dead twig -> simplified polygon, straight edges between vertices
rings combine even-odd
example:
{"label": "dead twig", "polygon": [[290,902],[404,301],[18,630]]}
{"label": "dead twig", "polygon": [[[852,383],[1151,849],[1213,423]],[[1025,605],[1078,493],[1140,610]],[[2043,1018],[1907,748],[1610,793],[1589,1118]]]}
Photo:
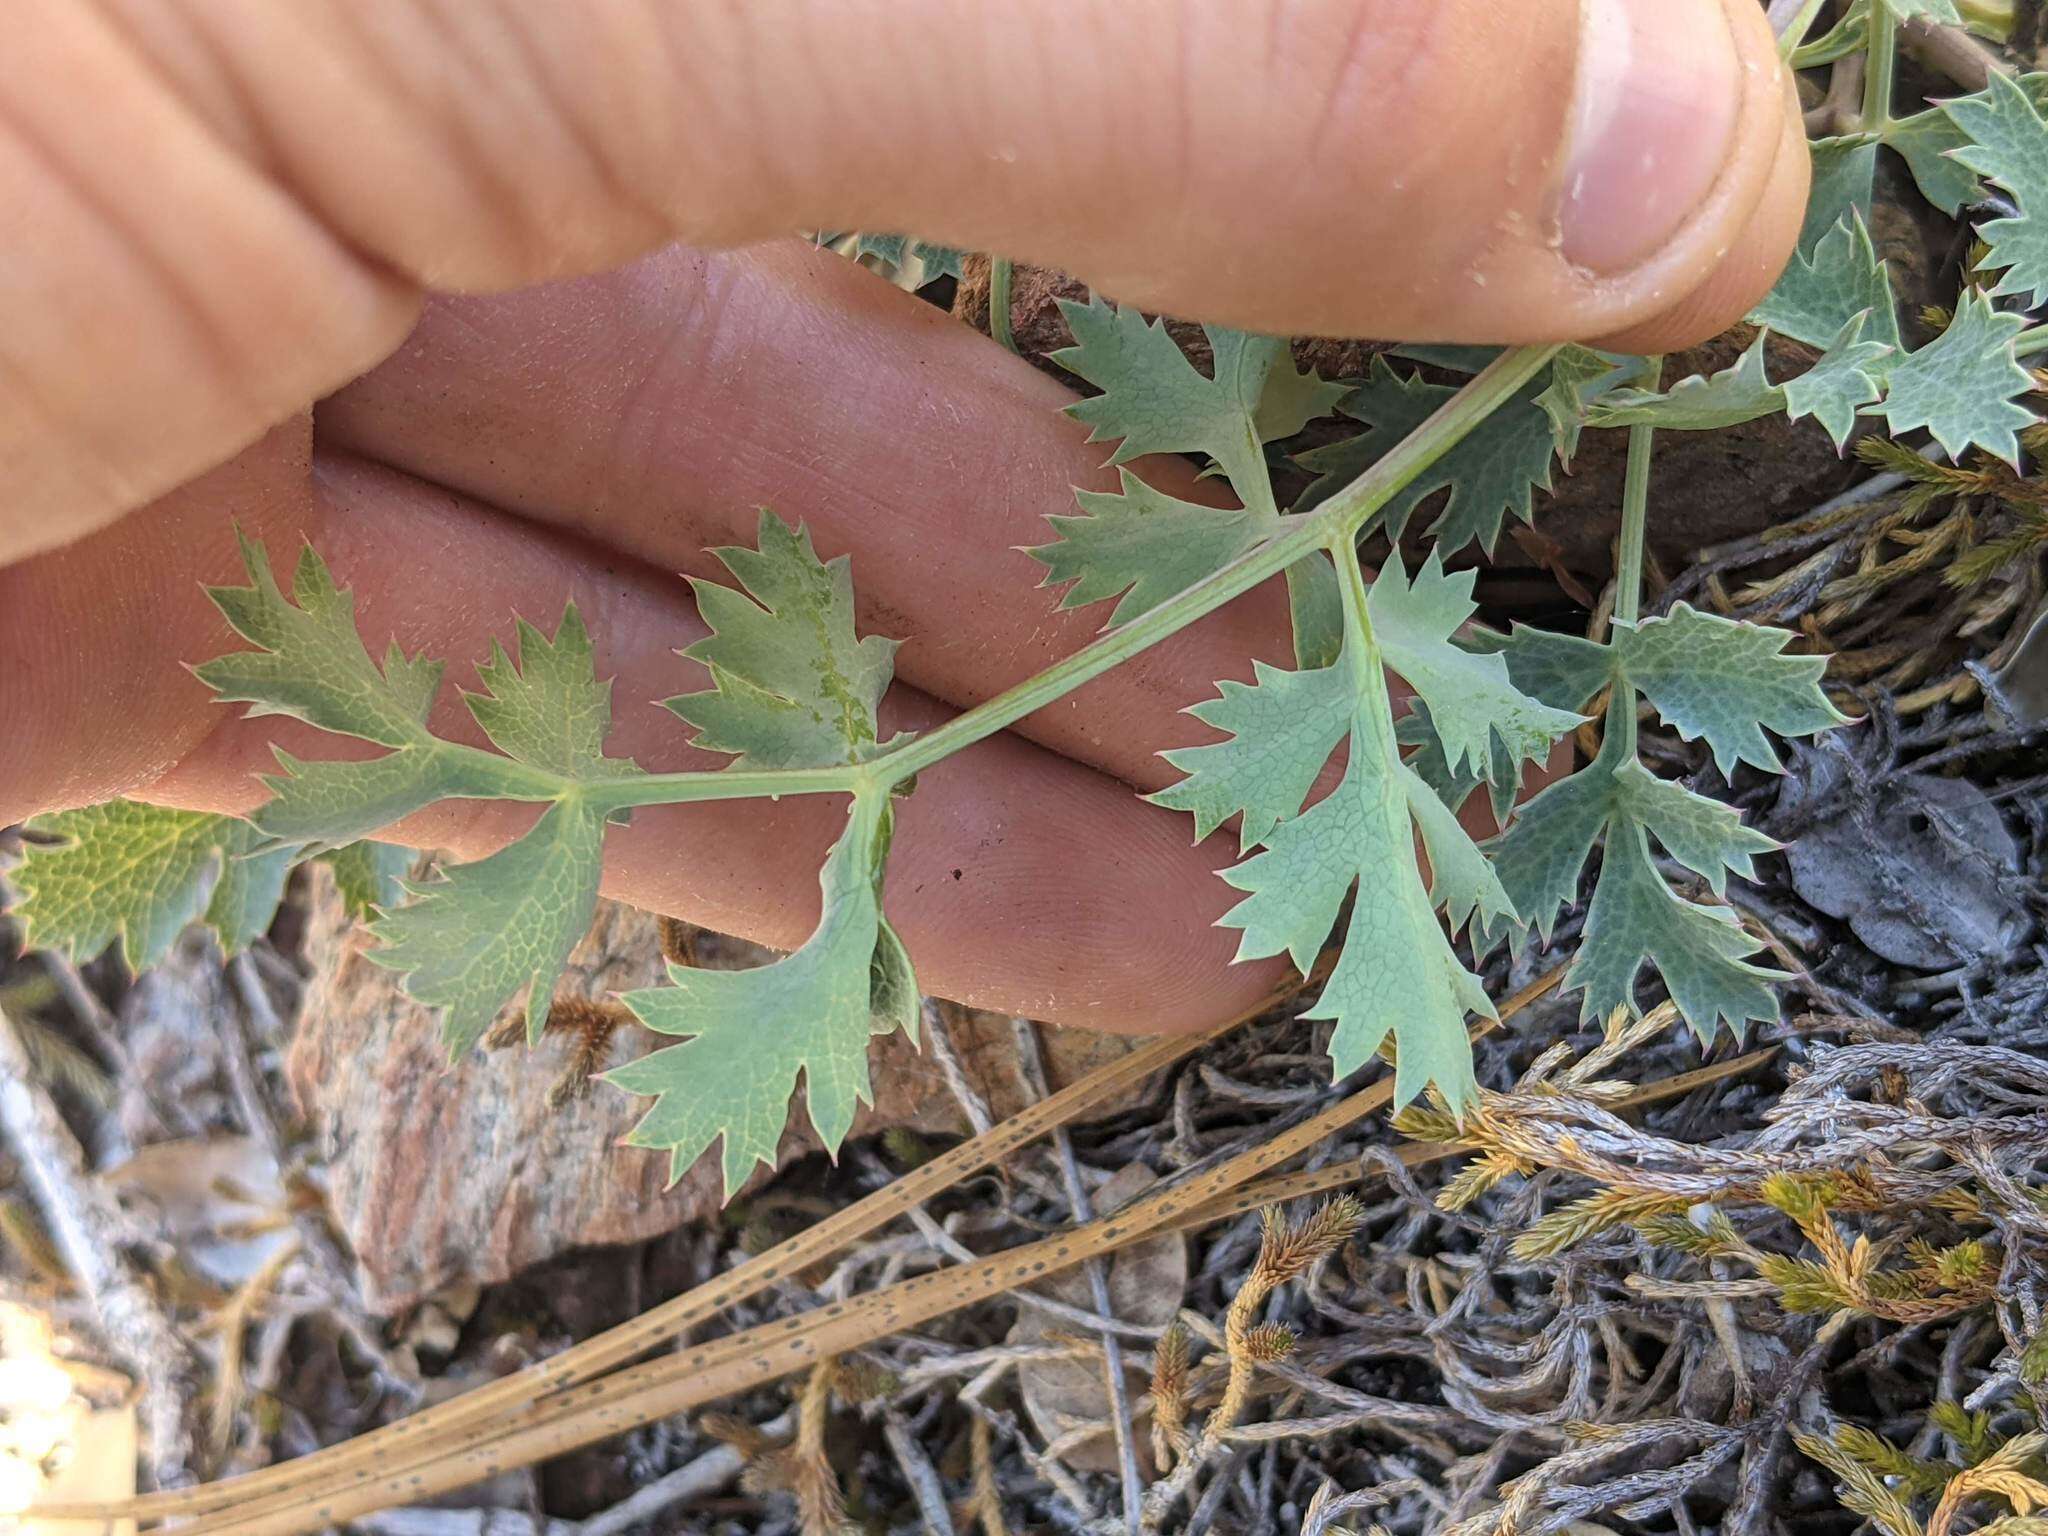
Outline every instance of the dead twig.
{"label": "dead twig", "polygon": [[141,1388],[140,1417],[147,1441],[150,1473],[160,1487],[171,1487],[190,1478],[194,1443],[189,1411],[199,1373],[193,1355],[163,1313],[148,1285],[123,1256],[127,1232],[122,1213],[88,1168],[82,1149],[34,1074],[30,1058],[11,1020],[0,1010],[0,1127],[24,1168],[46,1226],[67,1267],[91,1300],[108,1346],[136,1376]]}

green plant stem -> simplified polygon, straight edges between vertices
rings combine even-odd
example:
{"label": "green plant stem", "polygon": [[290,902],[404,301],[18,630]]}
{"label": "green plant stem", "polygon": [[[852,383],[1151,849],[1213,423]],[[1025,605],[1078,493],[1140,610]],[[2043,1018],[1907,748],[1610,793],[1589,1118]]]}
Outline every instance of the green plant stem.
{"label": "green plant stem", "polygon": [[1009,258],[991,257],[989,305],[990,336],[1013,353],[1018,352],[1013,333],[1011,310],[1012,306],[1013,264]]}
{"label": "green plant stem", "polygon": [[[1634,625],[1640,618],[1650,476],[1656,429],[1639,423],[1629,429],[1613,623]],[[1606,729],[1630,757],[1635,754],[1637,723],[1633,691],[1618,682],[1609,701]],[[1661,357],[1647,360],[1648,388],[1660,388],[1662,371]]]}
{"label": "green plant stem", "polygon": [[1641,580],[1645,551],[1647,498],[1655,432],[1655,427],[1639,424],[1629,429],[1619,551],[1617,558],[1617,589],[1613,615],[1615,622],[1633,624],[1640,618]]}
{"label": "green plant stem", "polygon": [[2039,325],[2022,332],[2014,341],[2013,349],[2016,357],[2023,358],[2048,350],[2048,325]]}
{"label": "green plant stem", "polygon": [[850,793],[869,786],[893,788],[966,747],[999,732],[1164,639],[1283,570],[1304,555],[1355,537],[1375,513],[1492,413],[1550,361],[1557,348],[1540,346],[1513,349],[1500,357],[1357,480],[1306,515],[1281,517],[1273,536],[1222,569],[1017,686],[969,710],[935,730],[860,765],[775,772],[700,772],[644,775],[576,787],[589,805],[607,812],[636,806],[791,794]]}
{"label": "green plant stem", "polygon": [[1792,20],[1779,37],[1778,46],[1781,58],[1789,61],[1803,44],[1826,0],[1807,0],[1805,6]]}
{"label": "green plant stem", "polygon": [[1555,346],[1517,348],[1505,353],[1357,480],[1305,516],[1282,518],[1277,534],[1219,571],[1036,676],[868,766],[895,783],[1012,724],[1163,639],[1285,569],[1298,558],[1341,537],[1354,539],[1367,520],[1532,378],[1556,352]]}
{"label": "green plant stem", "polygon": [[[1387,688],[1383,655],[1378,646],[1369,608],[1369,588],[1358,555],[1355,537],[1333,537],[1325,548],[1336,568],[1347,627],[1345,655],[1349,656],[1359,695],[1358,716],[1376,721],[1384,719],[1387,732],[1392,730],[1392,701]],[[1350,750],[1359,752],[1359,738],[1354,734]]]}
{"label": "green plant stem", "polygon": [[[1790,51],[1789,62],[1793,70],[1803,70],[1833,63],[1851,53],[1862,51],[1867,41],[1867,4],[1860,7],[1852,5],[1835,25],[1820,37],[1809,42],[1805,41]],[[1785,35],[1788,40],[1792,34],[1789,28]]]}
{"label": "green plant stem", "polygon": [[1864,90],[1860,126],[1865,133],[1884,134],[1892,124],[1892,108],[1897,57],[1896,20],[1885,0],[1873,0],[1868,12]]}

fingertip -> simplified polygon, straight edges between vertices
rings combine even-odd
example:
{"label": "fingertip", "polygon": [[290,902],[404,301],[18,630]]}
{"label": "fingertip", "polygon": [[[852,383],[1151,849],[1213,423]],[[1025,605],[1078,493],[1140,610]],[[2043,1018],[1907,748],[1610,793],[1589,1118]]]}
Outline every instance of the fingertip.
{"label": "fingertip", "polygon": [[1584,0],[1573,110],[1568,131],[1558,222],[1561,252],[1567,261],[1596,273],[1622,272],[1654,254],[1673,237],[1723,173],[1737,132],[1744,63],[1726,14],[1718,3],[1673,3],[1669,0]]}
{"label": "fingertip", "polygon": [[1776,283],[1795,251],[1810,191],[1811,161],[1796,101],[1788,82],[1786,111],[1781,124],[1775,157],[1763,191],[1742,228],[1704,280],[1675,305],[1653,317],[1596,339],[1593,344],[1615,351],[1648,355],[1683,350],[1721,333],[1750,313]]}

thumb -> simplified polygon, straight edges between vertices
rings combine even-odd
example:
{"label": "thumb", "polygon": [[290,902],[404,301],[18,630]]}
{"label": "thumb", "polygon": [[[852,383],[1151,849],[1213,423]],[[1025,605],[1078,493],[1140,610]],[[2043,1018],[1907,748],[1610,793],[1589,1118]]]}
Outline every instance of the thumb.
{"label": "thumb", "polygon": [[1768,285],[1796,238],[1808,172],[1789,86],[1756,0],[1083,0],[998,6],[963,0],[620,0],[566,7],[554,0],[108,0],[30,5],[14,18],[0,100],[0,199],[20,236],[0,249],[0,462],[11,466],[0,559],[61,542],[207,469],[397,346],[425,289],[496,289],[609,265],[671,239],[731,245],[803,228],[898,230],[1065,267],[1126,302],[1259,330],[1469,342],[1604,338],[1653,350],[1700,338],[1737,318]]}

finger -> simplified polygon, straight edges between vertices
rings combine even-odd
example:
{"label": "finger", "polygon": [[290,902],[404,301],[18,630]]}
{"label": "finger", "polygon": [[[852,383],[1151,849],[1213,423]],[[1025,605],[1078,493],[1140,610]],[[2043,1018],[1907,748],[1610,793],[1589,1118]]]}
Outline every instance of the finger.
{"label": "finger", "polygon": [[[66,551],[0,573],[0,648],[19,680],[0,754],[1,821],[50,805],[126,792],[202,810],[247,811],[259,800],[273,742],[307,757],[346,755],[349,744],[285,720],[242,720],[179,667],[238,646],[200,591],[200,582],[234,580],[230,510],[281,559],[310,536],[357,595],[359,617],[376,653],[389,638],[452,660],[448,682],[474,686],[473,661],[518,612],[550,628],[571,596],[592,629],[600,674],[615,677],[613,750],[655,770],[719,768],[727,759],[690,748],[683,727],[651,700],[706,685],[706,675],[671,651],[705,632],[679,581],[522,530],[454,495],[350,460],[322,461],[317,495],[304,474],[303,446],[281,433],[234,473]],[[1234,855],[1228,838],[1191,848],[1186,819],[1141,802],[1125,786],[1014,738],[996,737],[931,770],[902,808],[886,898],[929,990],[1002,1011],[1106,1029],[1152,1031],[1200,1027],[1252,1007],[1285,973],[1275,964],[1232,966],[1233,936],[1213,924],[1236,896],[1212,872]],[[780,947],[800,944],[818,917],[817,865],[844,822],[843,800],[799,798],[644,810],[607,842],[605,888],[612,896]],[[401,839],[473,857],[493,850],[532,821],[531,806],[450,803],[403,824]],[[929,729],[947,715],[943,705],[898,688],[886,708],[894,729]],[[482,743],[451,687],[443,689],[434,724],[448,735]]]}
{"label": "finger", "polygon": [[1790,246],[1741,257],[1759,221],[1787,110],[1784,75],[1755,0],[1243,0],[1075,0],[1059,6],[981,6],[965,0],[766,0],[741,7],[649,0],[589,8],[520,0],[487,7],[407,0],[294,4],[107,0],[104,7],[39,5],[15,20],[0,105],[17,132],[0,151],[0,198],[34,236],[7,249],[10,292],[63,297],[40,318],[5,312],[0,357],[16,381],[0,460],[19,467],[0,554],[57,543],[220,459],[319,388],[339,384],[396,341],[418,288],[502,288],[611,263],[672,238],[731,245],[805,227],[899,228],[1062,266],[1126,301],[1258,329],[1445,340],[1536,340],[1614,334],[1674,309],[1732,258],[1753,274],[1785,259]]}
{"label": "finger", "polygon": [[[1750,312],[1776,281],[1795,243],[1807,209],[1812,161],[1803,125],[1796,111],[1787,110],[1765,191],[1746,228],[1708,278],[1674,305],[1650,319],[1601,338],[1600,344],[1616,351],[1652,355],[1679,350],[1733,326]],[[1796,104],[1796,96],[1787,82],[1788,101]]]}
{"label": "finger", "polygon": [[[658,568],[723,579],[711,547],[751,541],[759,505],[804,522],[827,558],[850,552],[863,627],[901,640],[899,676],[958,708],[980,703],[1078,650],[1100,632],[1107,606],[1060,613],[1026,547],[1052,540],[1046,514],[1074,511],[1073,487],[1116,488],[1104,448],[1059,409],[1074,397],[1050,379],[941,313],[826,251],[790,241],[723,256],[674,247],[617,272],[495,298],[437,301],[391,360],[319,408],[321,439],[618,550]],[[1178,777],[1157,752],[1218,737],[1182,712],[1228,678],[1250,682],[1252,659],[1293,664],[1286,592],[1276,579],[1019,724],[1030,739],[1150,790]],[[1171,457],[1138,466],[1160,488],[1201,500],[1223,494]]]}

